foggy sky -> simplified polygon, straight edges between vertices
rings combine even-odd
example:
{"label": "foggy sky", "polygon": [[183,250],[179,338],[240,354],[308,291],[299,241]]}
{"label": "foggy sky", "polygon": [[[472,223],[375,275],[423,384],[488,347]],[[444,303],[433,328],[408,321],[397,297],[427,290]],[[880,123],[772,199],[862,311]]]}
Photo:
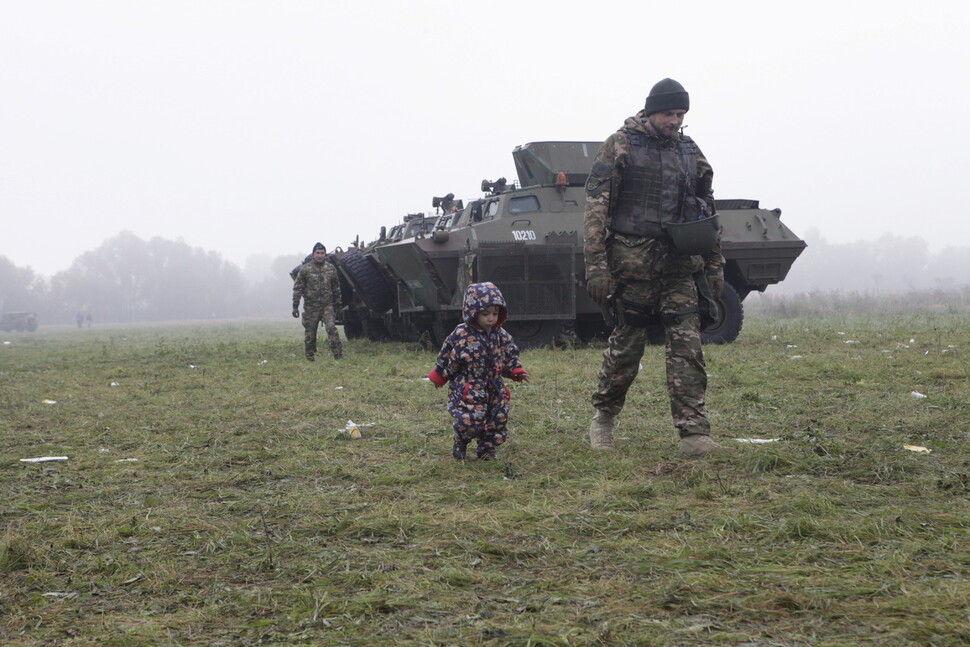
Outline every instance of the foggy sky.
{"label": "foggy sky", "polygon": [[692,97],[686,128],[714,165],[717,198],[758,198],[765,207],[783,209],[783,219],[797,234],[816,229],[830,243],[877,239],[884,234],[922,237],[933,250],[970,244],[963,188],[964,152],[970,142],[970,92],[964,79],[970,60],[970,4],[956,1],[900,5],[881,2],[696,2],[666,3],[594,2],[333,2],[0,0],[0,254],[45,276],[66,269],[76,257],[125,229],[144,239],[160,236],[218,252],[243,268],[249,255],[309,252],[314,241],[345,248],[358,234],[365,242],[409,212],[430,212],[432,196],[453,192],[465,201],[479,197],[481,180],[515,176],[511,150],[531,140],[603,140],[641,107],[651,84],[668,75],[683,83]]}

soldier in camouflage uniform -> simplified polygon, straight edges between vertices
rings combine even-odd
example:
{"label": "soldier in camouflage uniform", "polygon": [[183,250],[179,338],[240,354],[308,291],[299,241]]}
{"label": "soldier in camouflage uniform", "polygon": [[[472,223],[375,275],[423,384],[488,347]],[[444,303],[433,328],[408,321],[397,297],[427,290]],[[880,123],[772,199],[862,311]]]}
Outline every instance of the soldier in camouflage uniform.
{"label": "soldier in camouflage uniform", "polygon": [[308,361],[315,361],[317,330],[322,320],[327,332],[331,352],[336,360],[342,359],[342,346],[336,324],[335,307],[340,301],[340,287],[336,268],[326,260],[326,247],[318,242],[314,246],[311,260],[303,264],[296,276],[293,289],[293,318],[300,317],[299,304],[302,296],[304,307],[302,323],[305,329],[305,355]]}
{"label": "soldier in camouflage uniform", "polygon": [[703,269],[716,299],[723,287],[723,260],[718,242],[703,255],[679,254],[665,228],[666,223],[679,220],[689,206],[697,213],[713,214],[712,168],[694,142],[680,131],[689,105],[689,94],[673,79],[663,79],[652,88],[643,110],[626,120],[623,127],[607,139],[598,152],[586,185],[587,197],[584,218],[584,250],[588,293],[595,302],[615,309],[617,323],[609,339],[592,404],[597,411],[588,430],[593,449],[612,449],[616,415],[620,413],[644,352],[648,325],[661,322],[665,331],[667,387],[673,420],[681,438],[678,449],[681,456],[702,456],[721,447],[709,437],[710,427],[705,410],[706,373],[700,337],[696,287],[692,275]]}

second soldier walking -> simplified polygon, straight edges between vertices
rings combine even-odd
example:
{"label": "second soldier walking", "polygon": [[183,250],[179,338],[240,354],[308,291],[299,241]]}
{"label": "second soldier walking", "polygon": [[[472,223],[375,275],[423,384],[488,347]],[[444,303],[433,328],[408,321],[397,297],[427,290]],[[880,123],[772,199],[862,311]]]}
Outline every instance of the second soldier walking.
{"label": "second soldier walking", "polygon": [[336,268],[326,259],[326,247],[318,241],[314,246],[311,260],[303,264],[295,278],[292,297],[293,305],[292,316],[297,319],[300,315],[299,308],[301,297],[304,304],[303,316],[305,355],[307,360],[314,361],[316,353],[317,331],[322,321],[327,333],[330,350],[334,358],[338,360],[342,358],[342,346],[336,323],[335,307],[340,303],[340,286]]}

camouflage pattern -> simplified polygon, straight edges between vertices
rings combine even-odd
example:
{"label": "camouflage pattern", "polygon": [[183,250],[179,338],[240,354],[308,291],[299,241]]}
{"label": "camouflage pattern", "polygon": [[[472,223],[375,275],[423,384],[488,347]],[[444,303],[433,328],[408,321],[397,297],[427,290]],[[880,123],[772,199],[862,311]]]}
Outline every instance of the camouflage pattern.
{"label": "camouflage pattern", "polygon": [[304,304],[302,322],[305,329],[305,354],[308,359],[312,359],[316,353],[317,330],[322,321],[327,333],[331,352],[336,359],[342,358],[342,346],[337,328],[334,307],[340,303],[340,286],[336,268],[329,262],[317,263],[310,260],[301,267],[294,282],[293,293],[293,308],[296,312],[302,297]]}
{"label": "camouflage pattern", "polygon": [[293,289],[293,309],[299,308],[301,296],[305,307],[329,305],[333,306],[340,303],[340,285],[337,270],[333,264],[328,261],[321,263],[310,261],[302,265],[295,279]]}
{"label": "camouflage pattern", "polygon": [[[471,440],[477,440],[477,456],[494,456],[497,447],[506,441],[510,394],[502,378],[520,379],[524,372],[519,357],[519,351],[512,337],[502,326],[507,315],[504,297],[493,283],[470,284],[465,291],[463,305],[463,320],[445,340],[432,370],[428,376],[438,387],[449,381],[448,409],[453,419],[454,442],[464,447]],[[500,309],[499,319],[494,328],[485,331],[474,324],[476,315],[490,305],[498,305]]]}
{"label": "camouflage pattern", "polygon": [[[701,257],[676,254],[669,242],[659,239],[640,239],[628,240],[618,235],[611,250],[615,279],[624,285],[622,299],[633,303],[647,305],[652,315],[664,325],[667,387],[674,424],[681,435],[706,434],[710,431],[704,405],[707,380],[699,329],[699,319],[696,309],[697,296],[692,274],[703,265]],[[592,397],[593,407],[615,417],[624,407],[626,395],[636,376],[646,343],[647,328],[630,325],[623,320],[622,308],[618,308],[620,320],[610,336],[600,373],[598,386]]]}
{"label": "camouflage pattern", "polygon": [[333,306],[328,304],[323,306],[315,306],[305,307],[302,316],[302,321],[305,331],[304,341],[306,358],[311,359],[316,355],[317,330],[322,322],[324,326],[328,337],[330,351],[336,359],[342,359],[342,345],[337,327],[335,314]]}
{"label": "camouflage pattern", "polygon": [[[673,421],[680,435],[709,434],[711,428],[704,409],[707,378],[700,336],[696,288],[691,274],[702,269],[717,273],[725,264],[719,246],[703,256],[688,256],[676,253],[669,239],[628,236],[611,231],[610,222],[624,167],[629,159],[626,135],[622,129],[606,140],[598,153],[586,185],[587,201],[584,216],[584,251],[588,280],[610,277],[616,286],[622,286],[622,299],[634,305],[664,326],[667,385]],[[596,389],[591,400],[594,408],[615,417],[623,408],[628,390],[636,377],[647,339],[647,327],[631,325],[623,316],[623,308],[617,304],[618,322],[609,339]],[[713,169],[698,148],[694,183],[696,195],[714,207],[712,188]],[[624,128],[654,137],[642,111],[625,121]]]}
{"label": "camouflage pattern", "polygon": [[[586,185],[587,199],[584,217],[584,254],[587,280],[598,274],[602,276],[610,272],[607,256],[608,239],[611,235],[610,222],[613,208],[612,197],[618,195],[623,171],[629,160],[628,142],[624,129],[654,137],[644,124],[645,114],[641,111],[634,116],[627,118],[622,129],[607,138],[596,156]],[[709,204],[712,214],[715,209],[712,189],[713,169],[699,148],[697,152],[697,171],[694,178],[695,194]],[[705,267],[713,269],[724,266],[724,260],[719,248],[704,255]]]}

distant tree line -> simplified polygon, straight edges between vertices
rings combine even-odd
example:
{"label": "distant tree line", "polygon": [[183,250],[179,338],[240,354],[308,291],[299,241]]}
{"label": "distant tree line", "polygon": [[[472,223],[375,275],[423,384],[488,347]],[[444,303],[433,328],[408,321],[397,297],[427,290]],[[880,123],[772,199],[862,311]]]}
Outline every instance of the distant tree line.
{"label": "distant tree line", "polygon": [[174,241],[156,237],[146,242],[129,232],[122,232],[93,250],[80,254],[67,270],[55,274],[48,280],[38,276],[29,268],[20,268],[0,255],[0,307],[5,312],[36,311],[42,323],[72,323],[76,314],[91,315],[94,322],[120,322],[223,318],[276,315],[290,311],[289,292],[293,286],[288,271],[304,257],[301,253],[272,260],[264,279],[258,282],[246,281],[237,265],[222,259],[219,254],[192,247],[180,240]]}
{"label": "distant tree line", "polygon": [[[288,272],[304,258],[305,252],[275,257],[257,256],[257,267],[247,266],[245,274],[234,264],[223,260],[219,254],[158,237],[145,241],[129,232],[123,232],[81,255],[67,269],[47,279],[0,256],[0,311],[36,311],[42,323],[73,323],[76,313],[91,314],[95,322],[121,322],[219,318],[281,316],[289,313],[292,283]],[[768,295],[785,295],[829,293],[879,295],[921,290],[937,294],[966,293],[970,284],[970,247],[950,247],[932,255],[925,240],[887,235],[875,241],[835,244],[827,243],[817,231],[810,230],[805,237],[809,245],[795,262],[785,282],[768,288]]]}

